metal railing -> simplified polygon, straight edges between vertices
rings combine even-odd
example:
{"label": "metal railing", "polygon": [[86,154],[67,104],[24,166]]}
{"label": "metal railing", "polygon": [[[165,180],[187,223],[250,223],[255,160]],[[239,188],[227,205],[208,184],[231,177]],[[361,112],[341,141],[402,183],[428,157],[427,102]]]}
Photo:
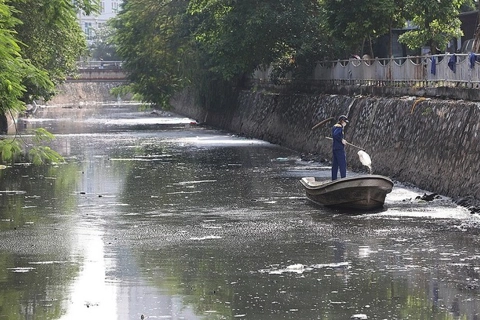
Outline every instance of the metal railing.
{"label": "metal railing", "polygon": [[[318,62],[312,73],[312,80],[347,85],[359,85],[392,86],[396,87],[403,86],[449,86],[480,87],[480,55],[468,54],[441,54],[437,55],[419,56],[374,59],[353,59]],[[122,61],[79,61],[78,66],[79,70],[102,70],[122,69]],[[272,68],[258,68],[254,73],[253,78],[258,81],[269,82]]]}
{"label": "metal railing", "polygon": [[[337,84],[354,85],[399,86],[457,86],[476,87],[480,86],[480,62],[480,55],[468,54],[443,54],[423,56],[401,57],[386,59],[354,59],[318,62],[315,69],[311,80],[317,81],[330,82]],[[268,82],[272,68],[256,69],[253,76],[255,80]]]}
{"label": "metal railing", "polygon": [[80,61],[76,63],[79,70],[92,69],[122,69],[122,61]]}

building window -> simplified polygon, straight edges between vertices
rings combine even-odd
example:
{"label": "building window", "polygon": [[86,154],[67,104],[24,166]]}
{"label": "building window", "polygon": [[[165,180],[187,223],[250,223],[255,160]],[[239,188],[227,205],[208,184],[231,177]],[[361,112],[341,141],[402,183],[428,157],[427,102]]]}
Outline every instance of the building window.
{"label": "building window", "polygon": [[87,40],[92,40],[93,38],[94,31],[92,27],[92,23],[90,22],[85,22],[84,26],[84,30]]}

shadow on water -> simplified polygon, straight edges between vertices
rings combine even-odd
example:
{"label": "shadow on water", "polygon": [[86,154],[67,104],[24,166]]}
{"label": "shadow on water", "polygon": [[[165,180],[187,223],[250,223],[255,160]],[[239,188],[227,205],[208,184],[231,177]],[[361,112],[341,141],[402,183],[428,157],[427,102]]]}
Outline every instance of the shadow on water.
{"label": "shadow on water", "polygon": [[356,216],[369,215],[384,212],[388,209],[386,207],[382,207],[374,209],[368,210],[362,210],[346,208],[338,208],[320,205],[310,201],[305,197],[305,205],[309,207],[313,210],[317,210],[320,215],[332,216],[341,215],[352,216]]}
{"label": "shadow on water", "polygon": [[384,207],[373,212],[357,213],[322,207],[308,201],[299,182],[302,176],[329,177],[329,166],[301,161],[295,152],[261,141],[248,139],[191,124],[191,120],[170,114],[154,115],[133,105],[98,105],[73,108],[52,107],[41,111],[33,118],[23,119],[25,130],[44,125],[58,136],[53,144],[67,159],[67,163],[46,167],[14,166],[0,172],[0,319],[139,319],[142,315],[146,319],[349,319],[355,315],[372,319],[475,319],[479,312],[480,278],[477,267],[479,263],[478,217],[468,213],[445,198],[429,202],[414,200],[422,191],[396,184]]}

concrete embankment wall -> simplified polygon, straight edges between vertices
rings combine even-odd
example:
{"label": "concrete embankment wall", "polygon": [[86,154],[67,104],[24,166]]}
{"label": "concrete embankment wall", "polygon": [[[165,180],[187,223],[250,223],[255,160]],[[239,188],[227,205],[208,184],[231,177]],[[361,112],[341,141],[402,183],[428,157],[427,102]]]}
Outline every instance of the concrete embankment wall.
{"label": "concrete embankment wall", "polygon": [[58,85],[56,89],[57,93],[47,104],[53,105],[53,104],[57,105],[77,103],[82,102],[99,102],[118,101],[120,98],[115,95],[112,95],[110,90],[123,84],[125,82],[119,81],[71,81]]}
{"label": "concrete embankment wall", "polygon": [[[296,150],[300,153],[317,153],[322,158],[331,160],[331,142],[324,137],[330,136],[332,122],[313,131],[312,126],[322,120],[344,114],[348,115],[350,122],[345,131],[346,140],[357,146],[362,146],[372,159],[373,173],[388,176],[399,181],[411,183],[421,188],[456,198],[471,197],[478,201],[480,197],[480,108],[478,103],[461,101],[443,100],[409,97],[397,98],[338,95],[304,94],[277,94],[265,92],[242,91],[239,95],[236,107],[231,110],[205,112],[196,106],[193,99],[187,92],[173,100],[175,112],[224,129],[251,137],[266,140]],[[356,148],[346,146],[349,171],[366,171],[358,159]]]}

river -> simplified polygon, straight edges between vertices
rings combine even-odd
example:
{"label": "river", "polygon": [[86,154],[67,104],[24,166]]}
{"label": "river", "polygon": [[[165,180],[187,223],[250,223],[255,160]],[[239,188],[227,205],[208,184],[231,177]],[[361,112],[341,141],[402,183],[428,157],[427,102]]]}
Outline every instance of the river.
{"label": "river", "polygon": [[382,210],[366,214],[346,215],[341,211],[310,204],[298,180],[304,175],[329,178],[329,165],[302,160],[297,152],[275,145],[192,124],[192,120],[168,113],[153,113],[136,104],[117,103],[48,107],[40,109],[35,116],[18,120],[23,139],[28,142],[33,128],[44,127],[57,136],[50,145],[65,157],[66,163],[47,166],[15,165],[0,171],[0,319],[352,319],[478,319],[480,310],[479,217],[444,197],[428,202],[415,199],[427,192],[396,183]]}

